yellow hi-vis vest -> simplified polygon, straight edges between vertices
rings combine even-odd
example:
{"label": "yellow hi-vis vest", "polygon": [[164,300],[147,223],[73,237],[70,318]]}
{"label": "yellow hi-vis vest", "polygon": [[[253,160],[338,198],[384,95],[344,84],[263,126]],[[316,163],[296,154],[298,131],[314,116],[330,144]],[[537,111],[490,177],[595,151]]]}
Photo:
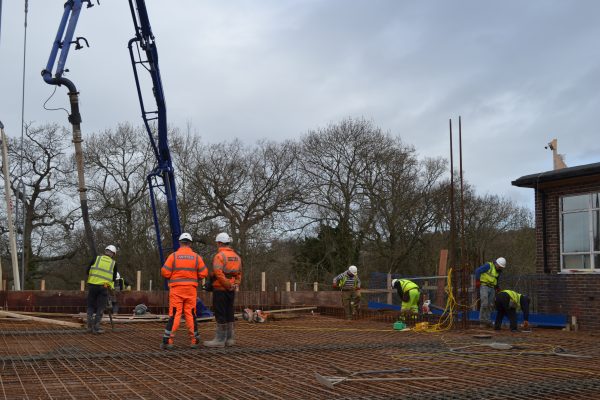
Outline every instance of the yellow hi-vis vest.
{"label": "yellow hi-vis vest", "polygon": [[404,293],[408,292],[410,290],[415,289],[419,289],[418,285],[413,282],[409,280],[403,279],[399,279],[402,291]]}
{"label": "yellow hi-vis vest", "polygon": [[[503,290],[500,292],[504,292],[508,294],[511,300],[510,306],[511,308],[515,308],[518,310],[522,307],[520,307],[521,294],[518,293],[510,290]],[[513,301],[516,305],[513,307]]]}
{"label": "yellow hi-vis vest", "polygon": [[490,267],[488,271],[485,272],[480,275],[480,283],[490,287],[494,287],[497,286],[497,279],[499,275],[499,274],[496,269],[494,262],[487,262],[487,263]]}
{"label": "yellow hi-vis vest", "polygon": [[107,284],[109,286],[114,290],[114,283],[113,278],[115,262],[111,257],[104,255],[97,257],[95,263],[90,268],[87,282],[88,284],[101,285]]}

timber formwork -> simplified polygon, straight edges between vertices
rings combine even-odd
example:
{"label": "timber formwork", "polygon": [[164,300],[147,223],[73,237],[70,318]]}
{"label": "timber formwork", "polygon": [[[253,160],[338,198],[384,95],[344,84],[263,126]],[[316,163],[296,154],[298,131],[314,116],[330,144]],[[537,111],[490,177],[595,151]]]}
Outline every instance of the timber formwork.
{"label": "timber formwork", "polygon": [[[177,332],[174,351],[159,350],[164,324],[155,322],[115,325],[114,331],[105,323],[106,334],[93,336],[80,329],[27,321],[0,320],[0,398],[71,399],[361,399],[401,398],[406,399],[524,399],[545,398],[591,399],[600,398],[600,348],[597,337],[586,333],[536,329],[531,333],[485,332],[494,335],[490,340],[473,338],[480,330],[453,330],[435,333],[394,331],[390,323],[374,315],[352,321],[308,312],[260,324],[237,321],[237,346],[223,349],[190,349],[184,328]],[[440,377],[434,380],[380,381],[344,381],[331,389],[317,382],[315,373],[325,376],[344,376],[336,367],[352,371],[410,368],[410,373],[353,376],[363,378],[401,377],[406,378]],[[203,339],[211,338],[215,325],[211,322],[199,324]],[[493,346],[494,342],[513,346]]]}

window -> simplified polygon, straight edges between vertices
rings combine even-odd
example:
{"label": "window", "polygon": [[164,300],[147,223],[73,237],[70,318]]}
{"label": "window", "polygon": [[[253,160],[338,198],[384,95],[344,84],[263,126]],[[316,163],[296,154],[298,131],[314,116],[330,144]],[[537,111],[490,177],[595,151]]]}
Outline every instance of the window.
{"label": "window", "polygon": [[560,227],[561,233],[560,237],[561,243],[561,270],[596,271],[600,272],[600,193],[593,193],[571,196],[565,196],[560,199],[560,208],[561,212]]}

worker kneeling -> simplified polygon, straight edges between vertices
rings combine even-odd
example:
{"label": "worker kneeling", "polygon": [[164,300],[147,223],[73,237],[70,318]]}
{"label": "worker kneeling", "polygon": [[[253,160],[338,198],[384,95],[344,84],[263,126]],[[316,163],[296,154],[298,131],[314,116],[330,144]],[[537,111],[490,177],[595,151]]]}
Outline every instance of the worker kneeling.
{"label": "worker kneeling", "polygon": [[500,330],[504,316],[508,316],[510,323],[510,328],[512,332],[517,332],[517,310],[522,310],[524,319],[523,328],[528,330],[529,326],[528,317],[529,319],[529,309],[530,301],[529,297],[510,290],[503,290],[496,295],[495,301],[495,305],[497,312],[494,329],[496,330]]}
{"label": "worker kneeling", "polygon": [[180,323],[182,312],[185,316],[185,320],[189,333],[192,348],[197,348],[200,343],[200,338],[196,318],[196,306],[198,281],[208,276],[208,271],[201,257],[191,249],[192,238],[189,233],[184,233],[179,236],[180,248],[169,256],[161,269],[161,274],[164,278],[169,279],[169,319],[164,334],[161,349],[172,349],[175,335]]}
{"label": "worker kneeling", "polygon": [[401,309],[401,313],[407,315],[413,315],[418,314],[418,304],[420,297],[420,290],[417,284],[407,279],[392,279],[392,289],[396,289],[398,294],[402,301]]}

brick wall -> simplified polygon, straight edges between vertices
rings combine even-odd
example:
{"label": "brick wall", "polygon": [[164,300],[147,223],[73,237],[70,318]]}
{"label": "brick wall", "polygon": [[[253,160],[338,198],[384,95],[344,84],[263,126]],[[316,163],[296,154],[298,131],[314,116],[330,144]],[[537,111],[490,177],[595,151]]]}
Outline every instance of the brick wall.
{"label": "brick wall", "polygon": [[[537,189],[535,195],[536,243],[536,266],[538,285],[537,293],[538,311],[544,313],[558,313],[576,316],[581,329],[586,330],[600,330],[600,274],[560,274],[560,259],[559,198],[564,195],[592,192],[600,192],[600,176],[596,183],[579,183],[573,182],[560,186],[553,182],[553,186]],[[544,269],[543,227],[542,220],[542,199],[545,195],[546,231],[546,273]]]}

